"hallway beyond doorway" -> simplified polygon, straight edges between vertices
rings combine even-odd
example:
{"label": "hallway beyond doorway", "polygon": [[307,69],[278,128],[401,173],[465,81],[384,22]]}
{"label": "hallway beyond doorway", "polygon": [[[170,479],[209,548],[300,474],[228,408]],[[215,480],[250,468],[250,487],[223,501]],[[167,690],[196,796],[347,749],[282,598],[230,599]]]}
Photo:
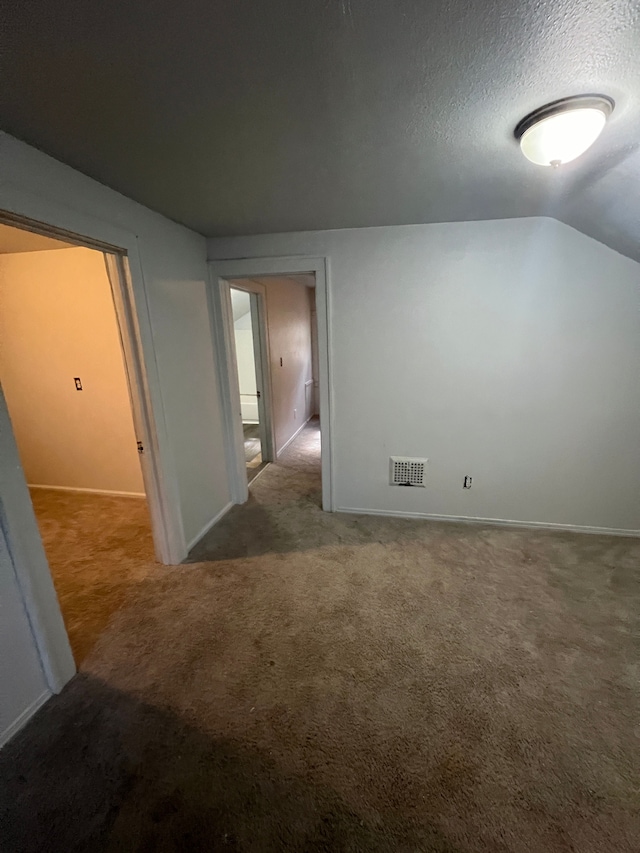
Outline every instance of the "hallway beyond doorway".
{"label": "hallway beyond doorway", "polygon": [[[271,551],[292,550],[288,543],[293,535],[293,544],[298,538],[294,531],[299,523],[310,529],[314,528],[308,513],[320,519],[326,515],[321,509],[321,439],[319,418],[312,418],[276,462],[270,463],[267,471],[251,485],[248,502],[233,507],[221,521],[195,547],[189,556],[189,561],[215,560]],[[284,504],[288,509],[286,518],[281,518],[279,511]],[[278,523],[273,525],[277,511]]]}
{"label": "hallway beyond doorway", "polygon": [[305,258],[303,272],[266,270],[258,274],[229,275],[230,270],[212,266],[212,312],[220,332],[220,353],[224,380],[221,387],[226,415],[225,422],[231,502],[244,505],[248,498],[248,484],[256,478],[247,460],[247,425],[258,424],[261,448],[261,462],[273,462],[296,438],[312,418],[321,416],[327,432],[321,446],[322,509],[332,511],[329,417],[328,352],[326,329],[326,282],[324,261]]}

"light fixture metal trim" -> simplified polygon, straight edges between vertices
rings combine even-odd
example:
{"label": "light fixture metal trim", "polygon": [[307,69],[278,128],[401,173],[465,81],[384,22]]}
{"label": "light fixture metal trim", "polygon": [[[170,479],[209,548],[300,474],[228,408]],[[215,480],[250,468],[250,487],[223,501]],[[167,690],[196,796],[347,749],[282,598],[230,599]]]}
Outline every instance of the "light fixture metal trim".
{"label": "light fixture metal trim", "polygon": [[550,160],[545,163],[530,156],[524,147],[525,136],[532,140],[532,134],[528,132],[537,127],[539,134],[546,123],[549,127],[549,119],[569,115],[573,112],[580,111],[583,116],[589,112],[596,111],[603,115],[602,123],[603,127],[615,107],[615,102],[609,96],[598,94],[587,94],[560,99],[535,110],[529,114],[518,123],[514,131],[514,136],[519,142],[525,156],[533,162],[542,165],[559,165],[563,162],[568,162],[583,153],[595,140],[599,134],[599,129],[594,135],[592,140],[586,144],[584,148],[566,160]]}
{"label": "light fixture metal trim", "polygon": [[591,108],[600,109],[608,119],[616,104],[610,96],[595,94],[588,94],[559,99],[535,110],[529,114],[518,123],[514,131],[515,138],[519,141],[526,131],[539,122],[553,115],[573,109],[586,109]]}

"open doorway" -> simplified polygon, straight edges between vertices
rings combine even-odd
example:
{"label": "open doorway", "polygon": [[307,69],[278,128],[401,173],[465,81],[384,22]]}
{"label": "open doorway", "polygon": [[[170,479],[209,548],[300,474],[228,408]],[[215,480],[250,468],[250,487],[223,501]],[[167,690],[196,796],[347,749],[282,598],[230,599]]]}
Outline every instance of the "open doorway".
{"label": "open doorway", "polygon": [[[234,409],[240,413],[242,436],[248,483],[253,481],[269,462],[277,462],[296,441],[298,453],[303,446],[307,461],[316,464],[320,474],[321,453],[319,407],[319,363],[315,273],[228,278],[227,324],[233,327],[233,335],[230,339],[231,361],[234,366]],[[302,443],[301,434],[307,425],[311,431]],[[238,431],[239,424],[236,419],[233,430]]]}
{"label": "open doorway", "polygon": [[237,286],[231,287],[231,304],[233,317],[236,364],[247,476],[248,484],[261,473],[272,458],[272,444],[270,440],[266,402],[268,397],[265,389],[268,385],[268,376],[264,368],[263,347],[260,320],[260,303],[261,295],[244,287],[252,283],[237,282]]}
{"label": "open doorway", "polygon": [[6,224],[0,224],[0,381],[29,492],[76,665],[86,658],[107,623],[154,558],[154,543],[147,496],[148,471],[144,472],[144,445],[135,423],[134,410],[138,404],[128,378],[125,350],[127,339],[115,309],[119,294],[119,265],[116,256]]}

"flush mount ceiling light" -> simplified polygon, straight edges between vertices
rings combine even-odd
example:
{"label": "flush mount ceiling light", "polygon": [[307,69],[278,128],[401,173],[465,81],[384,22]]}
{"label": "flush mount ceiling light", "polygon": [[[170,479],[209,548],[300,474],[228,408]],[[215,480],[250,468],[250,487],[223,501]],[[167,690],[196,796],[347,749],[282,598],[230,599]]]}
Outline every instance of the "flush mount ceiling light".
{"label": "flush mount ceiling light", "polygon": [[611,98],[601,95],[584,95],[559,100],[538,109],[527,116],[516,126],[514,133],[520,144],[523,154],[532,162],[536,164],[556,167],[573,160],[586,151],[597,139],[614,107],[614,102]]}

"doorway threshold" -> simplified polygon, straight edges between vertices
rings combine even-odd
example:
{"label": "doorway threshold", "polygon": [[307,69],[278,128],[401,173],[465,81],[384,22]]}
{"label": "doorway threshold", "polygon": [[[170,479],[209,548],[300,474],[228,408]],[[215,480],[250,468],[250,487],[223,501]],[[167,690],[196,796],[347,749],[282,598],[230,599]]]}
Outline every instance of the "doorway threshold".
{"label": "doorway threshold", "polygon": [[250,485],[266,470],[270,463],[268,462],[261,462],[260,465],[255,468],[251,468],[247,467],[247,471],[248,483]]}

